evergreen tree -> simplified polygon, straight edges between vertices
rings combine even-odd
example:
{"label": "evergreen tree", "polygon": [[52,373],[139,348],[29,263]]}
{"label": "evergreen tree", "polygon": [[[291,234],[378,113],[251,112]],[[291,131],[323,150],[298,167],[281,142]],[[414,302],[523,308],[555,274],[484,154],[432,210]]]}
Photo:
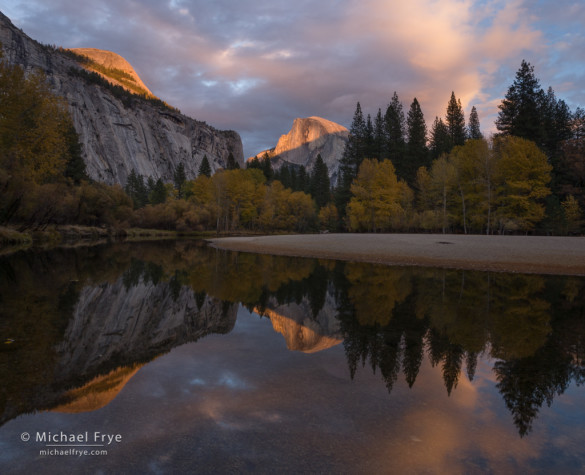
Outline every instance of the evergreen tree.
{"label": "evergreen tree", "polygon": [[301,191],[309,194],[310,188],[310,178],[304,166],[300,166],[297,178],[297,184],[296,191]]}
{"label": "evergreen tree", "polygon": [[262,159],[261,163],[263,172],[267,181],[267,182],[271,182],[274,178],[274,171],[272,167],[271,160],[268,154],[269,153],[265,153]]}
{"label": "evergreen tree", "polygon": [[229,170],[240,169],[240,165],[239,164],[235,159],[232,152],[230,151],[227,159],[226,168],[227,169]]}
{"label": "evergreen tree", "polygon": [[141,174],[137,174],[135,170],[133,169],[128,176],[127,183],[125,187],[125,191],[127,195],[131,197],[133,201],[135,209],[141,208],[148,204],[148,189],[144,182],[144,178]]}
{"label": "evergreen tree", "polygon": [[436,159],[442,155],[448,153],[450,149],[450,139],[447,127],[441,118],[436,117],[431,129],[430,138],[430,143],[431,159]]}
{"label": "evergreen tree", "polygon": [[395,167],[398,176],[403,176],[404,166],[405,136],[406,124],[402,105],[396,92],[394,92],[392,99],[387,108],[384,118],[387,140],[386,150],[387,154],[387,158],[391,160]]}
{"label": "evergreen tree", "polygon": [[378,109],[374,124],[373,145],[373,151],[372,158],[376,158],[380,161],[384,159],[386,154],[385,151],[387,139],[386,140],[384,121],[382,114],[381,109]]}
{"label": "evergreen tree", "polygon": [[[149,200],[150,204],[154,205],[164,203],[167,198],[167,190],[161,178],[159,178],[154,184],[149,194]],[[152,180],[149,176],[149,181]]]}
{"label": "evergreen tree", "polygon": [[370,113],[367,116],[366,124],[365,147],[365,151],[364,158],[372,158],[375,152],[374,147],[374,129],[371,118]]}
{"label": "evergreen tree", "polygon": [[495,123],[500,135],[510,135],[520,137],[535,142],[539,147],[543,145],[544,132],[542,124],[540,106],[543,100],[544,93],[540,86],[538,79],[534,76],[534,67],[523,60],[520,68],[517,72],[514,82],[510,87],[505,97],[499,107],[498,117]]}
{"label": "evergreen tree", "polygon": [[82,156],[82,146],[79,141],[79,137],[71,121],[70,120],[65,131],[65,137],[67,144],[67,159],[64,173],[65,177],[72,179],[75,184],[80,184],[81,180],[89,180],[86,169],[86,165]]}
{"label": "evergreen tree", "polygon": [[572,116],[570,109],[564,101],[556,98],[553,89],[549,87],[546,93],[542,95],[541,112],[543,135],[543,149],[553,164],[557,161],[562,143],[571,138],[572,134],[571,128]]}
{"label": "evergreen tree", "polygon": [[298,176],[296,168],[292,166],[289,167],[290,179],[290,186],[293,191],[298,191]]}
{"label": "evergreen tree", "polygon": [[285,188],[289,188],[292,189],[292,184],[291,180],[290,167],[285,164],[281,166],[281,167],[274,175],[274,179],[280,181],[283,185]]}
{"label": "evergreen tree", "polygon": [[451,148],[457,146],[464,145],[466,138],[466,132],[464,115],[460,99],[456,99],[454,92],[453,91],[447,107],[446,118],[446,124],[449,136]]}
{"label": "evergreen tree", "polygon": [[428,167],[430,164],[430,157],[427,145],[427,129],[423,114],[418,100],[414,98],[407,116],[407,131],[408,141],[407,146],[405,168],[405,174],[401,177],[412,187],[416,179],[417,170],[422,166]]}
{"label": "evergreen tree", "polygon": [[174,186],[177,191],[177,196],[179,199],[183,198],[183,190],[186,179],[185,167],[183,163],[180,163],[176,168],[173,177]]}
{"label": "evergreen tree", "polygon": [[345,216],[345,209],[351,197],[350,187],[352,182],[358,174],[359,167],[365,156],[366,123],[363,116],[360,103],[358,101],[349,133],[348,141],[345,146],[344,153],[340,161],[340,176],[336,193],[336,205],[341,216]]}
{"label": "evergreen tree", "polygon": [[211,177],[212,172],[209,161],[207,155],[204,155],[199,168],[198,171],[198,176],[202,176],[203,175],[209,177]]}
{"label": "evergreen tree", "polygon": [[321,208],[327,204],[330,200],[330,184],[328,168],[324,162],[320,154],[318,154],[311,177],[311,194],[319,208]]}
{"label": "evergreen tree", "polygon": [[478,114],[475,106],[473,106],[469,118],[468,131],[468,135],[469,139],[476,140],[483,139],[483,135],[480,129],[480,124]]}

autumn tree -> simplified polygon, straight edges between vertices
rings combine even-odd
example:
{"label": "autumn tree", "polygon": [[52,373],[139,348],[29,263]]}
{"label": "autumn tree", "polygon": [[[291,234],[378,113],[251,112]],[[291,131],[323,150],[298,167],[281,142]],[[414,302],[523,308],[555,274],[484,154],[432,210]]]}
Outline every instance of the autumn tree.
{"label": "autumn tree", "polygon": [[455,147],[449,155],[449,161],[453,166],[456,191],[459,196],[459,212],[453,213],[459,220],[465,234],[471,229],[482,231],[489,226],[492,204],[493,189],[492,168],[491,163],[492,153],[486,140],[475,140],[469,140],[462,146]]}
{"label": "autumn tree", "polygon": [[0,167],[12,174],[18,174],[37,184],[47,183],[62,178],[67,166],[72,145],[70,137],[72,124],[65,101],[50,91],[45,76],[42,72],[35,72],[26,77],[21,67],[9,65],[0,60]]}
{"label": "autumn tree", "polygon": [[545,211],[543,199],[551,193],[548,184],[551,179],[550,173],[552,168],[548,162],[546,156],[534,142],[517,137],[503,137],[496,139],[494,145],[494,151],[496,158],[495,180],[497,181],[497,218],[500,231],[531,231],[538,222],[543,219]]}
{"label": "autumn tree", "polygon": [[362,164],[357,177],[351,187],[352,197],[348,207],[348,220],[350,229],[372,232],[391,229],[393,218],[405,212],[401,203],[407,186],[403,181],[398,181],[393,164],[388,159],[381,162],[375,160],[365,159]]}

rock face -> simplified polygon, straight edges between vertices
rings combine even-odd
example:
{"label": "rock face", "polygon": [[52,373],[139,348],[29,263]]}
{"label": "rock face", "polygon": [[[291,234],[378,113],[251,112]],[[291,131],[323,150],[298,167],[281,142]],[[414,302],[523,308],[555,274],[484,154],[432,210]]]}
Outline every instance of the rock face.
{"label": "rock face", "polygon": [[[346,128],[334,122],[318,117],[310,117],[308,118],[298,118],[294,120],[292,128],[288,134],[281,136],[275,148],[261,152],[255,156],[262,158],[266,152],[271,159],[274,168],[277,169],[286,164],[291,164],[299,166],[304,166],[310,171],[319,153],[328,168],[332,184],[336,183],[339,172],[339,163],[343,155],[349,132]],[[255,157],[250,157],[249,160]]]}
{"label": "rock face", "polygon": [[125,82],[117,81],[110,77],[106,78],[112,82],[128,89],[126,82],[129,82],[136,86],[133,88],[142,91],[148,96],[154,97],[154,95],[143,82],[132,66],[124,58],[113,52],[101,50],[93,48],[72,48],[71,51],[79,55],[88,57],[89,59],[106,68],[118,70],[123,72],[130,78]]}
{"label": "rock face", "polygon": [[[226,165],[230,151],[240,164],[244,164],[243,149],[240,135],[233,131],[220,131],[204,123],[190,118],[158,101],[151,101],[137,98],[128,103],[115,95],[110,88],[88,82],[84,77],[76,72],[83,68],[64,52],[40,44],[30,38],[12,24],[8,18],[0,12],[0,38],[5,60],[12,64],[19,64],[27,70],[40,69],[45,72],[53,90],[67,100],[75,127],[80,137],[88,173],[91,178],[110,184],[118,183],[124,185],[130,172],[134,169],[137,173],[171,182],[174,171],[179,164],[183,164],[188,178],[195,178],[203,157],[207,155],[213,171]],[[117,55],[92,49],[95,61],[114,68],[134,71],[128,63]]]}

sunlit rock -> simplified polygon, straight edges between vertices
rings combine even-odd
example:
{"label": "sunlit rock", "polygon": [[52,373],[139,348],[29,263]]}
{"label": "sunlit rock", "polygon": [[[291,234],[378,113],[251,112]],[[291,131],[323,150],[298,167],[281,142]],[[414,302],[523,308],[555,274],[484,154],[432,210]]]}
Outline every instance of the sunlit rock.
{"label": "sunlit rock", "polygon": [[[143,176],[170,182],[178,165],[183,163],[188,180],[196,176],[203,157],[207,155],[212,171],[226,167],[230,151],[240,166],[244,164],[243,149],[240,135],[233,131],[220,131],[203,122],[190,118],[171,108],[165,107],[159,102],[142,100],[128,101],[114,94],[111,89],[97,84],[90,84],[79,75],[81,65],[61,51],[37,43],[13,25],[7,17],[0,12],[0,40],[5,60],[12,64],[20,65],[28,71],[39,69],[45,72],[53,90],[67,100],[76,130],[83,146],[83,154],[89,177],[110,184],[118,183],[124,185],[132,169]],[[124,59],[111,53],[94,50],[102,63],[127,71],[135,71]],[[136,81],[142,82],[136,74]]]}
{"label": "sunlit rock", "polygon": [[[292,128],[288,134],[281,136],[275,148],[257,154],[257,158],[263,158],[266,152],[271,159],[274,168],[277,169],[284,165],[291,164],[298,166],[305,166],[310,172],[319,153],[328,168],[332,184],[336,183],[339,171],[339,163],[343,155],[349,132],[346,128],[334,122],[318,117],[310,117],[308,118],[298,118],[294,120]],[[250,157],[249,160],[255,157]]]}

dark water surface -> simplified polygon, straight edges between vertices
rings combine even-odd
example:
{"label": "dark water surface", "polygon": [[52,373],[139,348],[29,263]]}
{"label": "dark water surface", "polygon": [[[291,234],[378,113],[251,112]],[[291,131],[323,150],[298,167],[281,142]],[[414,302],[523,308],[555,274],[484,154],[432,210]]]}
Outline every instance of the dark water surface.
{"label": "dark water surface", "polygon": [[225,252],[192,241],[109,245],[83,248],[20,252],[0,259],[0,473],[581,473],[585,472],[585,278],[383,266]]}

